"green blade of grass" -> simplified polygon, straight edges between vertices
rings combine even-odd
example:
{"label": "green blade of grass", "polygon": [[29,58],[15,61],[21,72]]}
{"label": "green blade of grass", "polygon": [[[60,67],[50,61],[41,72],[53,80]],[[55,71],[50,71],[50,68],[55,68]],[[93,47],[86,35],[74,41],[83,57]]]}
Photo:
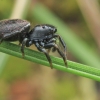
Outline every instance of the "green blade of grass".
{"label": "green blade of grass", "polygon": [[[73,73],[73,74],[85,77],[96,80],[96,81],[100,81],[100,70],[96,68],[81,64],[70,61],[66,61],[68,62],[68,68],[66,68],[62,59],[57,57],[50,56],[52,60],[54,69],[56,69],[66,72]],[[3,52],[17,57],[27,60],[40,64],[47,66],[49,66],[49,64],[44,54],[36,51],[30,50],[32,49],[25,48],[25,56],[26,57],[22,58],[22,55],[20,51],[20,46],[18,46],[18,45],[6,42],[3,42],[0,46],[0,52]]]}

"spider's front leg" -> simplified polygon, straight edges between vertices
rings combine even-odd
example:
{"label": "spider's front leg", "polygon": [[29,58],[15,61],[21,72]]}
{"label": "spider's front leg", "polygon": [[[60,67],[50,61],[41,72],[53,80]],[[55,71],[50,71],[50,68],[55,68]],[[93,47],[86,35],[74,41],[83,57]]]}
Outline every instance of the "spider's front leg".
{"label": "spider's front leg", "polygon": [[67,63],[65,54],[63,54],[63,53],[58,47],[55,43],[51,42],[53,43],[44,44],[44,48],[49,48],[53,47],[56,48],[56,49],[60,55],[63,59],[66,66],[67,66]]}
{"label": "spider's front leg", "polygon": [[[51,39],[47,42],[44,44],[55,43],[56,43],[56,39],[54,38]],[[55,52],[56,50],[56,48],[54,46],[52,49],[52,52]],[[51,51],[51,47],[50,47],[47,52],[49,53]],[[48,49],[48,46],[47,47]]]}
{"label": "spider's front leg", "polygon": [[[61,37],[62,36],[57,35],[59,34],[54,34],[53,37],[58,37],[61,43],[64,48],[64,53],[65,57],[68,55],[66,53],[67,49],[66,45],[64,41]],[[66,58],[66,59],[67,59],[68,58]]]}
{"label": "spider's front leg", "polygon": [[52,62],[50,57],[46,50],[44,50],[46,49],[42,47],[41,44],[43,45],[43,43],[42,42],[38,43],[40,42],[36,42],[34,43],[38,50],[44,53],[49,62],[51,69],[53,68]]}

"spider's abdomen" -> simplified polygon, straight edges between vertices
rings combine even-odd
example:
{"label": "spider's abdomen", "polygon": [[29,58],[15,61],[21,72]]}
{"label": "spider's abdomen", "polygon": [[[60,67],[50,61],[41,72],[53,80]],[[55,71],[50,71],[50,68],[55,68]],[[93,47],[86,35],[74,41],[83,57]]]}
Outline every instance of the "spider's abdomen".
{"label": "spider's abdomen", "polygon": [[25,36],[26,32],[27,34],[30,28],[30,23],[28,21],[20,19],[9,19],[11,20],[7,19],[5,20],[0,21],[0,39],[3,38],[5,39],[3,40],[12,41],[17,41],[18,39],[19,34],[23,36],[24,34]]}

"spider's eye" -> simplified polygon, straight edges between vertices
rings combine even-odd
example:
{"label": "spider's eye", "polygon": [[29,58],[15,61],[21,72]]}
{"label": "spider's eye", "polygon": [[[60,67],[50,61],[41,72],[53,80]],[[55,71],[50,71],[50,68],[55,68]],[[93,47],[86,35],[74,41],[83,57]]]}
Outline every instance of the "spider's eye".
{"label": "spider's eye", "polygon": [[57,30],[55,27],[54,32],[54,33],[58,31]]}
{"label": "spider's eye", "polygon": [[45,27],[46,26],[42,26],[43,30]]}

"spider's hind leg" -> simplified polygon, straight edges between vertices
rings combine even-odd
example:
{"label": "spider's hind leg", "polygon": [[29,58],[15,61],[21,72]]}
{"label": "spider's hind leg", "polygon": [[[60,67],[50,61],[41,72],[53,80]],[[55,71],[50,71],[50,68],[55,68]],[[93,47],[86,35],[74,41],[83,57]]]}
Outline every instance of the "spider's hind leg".
{"label": "spider's hind leg", "polygon": [[0,45],[3,41],[3,38],[1,39],[0,40]]}
{"label": "spider's hind leg", "polygon": [[22,42],[21,50],[22,54],[22,57],[24,57],[24,49],[26,45],[26,43],[28,40],[26,37]]}

